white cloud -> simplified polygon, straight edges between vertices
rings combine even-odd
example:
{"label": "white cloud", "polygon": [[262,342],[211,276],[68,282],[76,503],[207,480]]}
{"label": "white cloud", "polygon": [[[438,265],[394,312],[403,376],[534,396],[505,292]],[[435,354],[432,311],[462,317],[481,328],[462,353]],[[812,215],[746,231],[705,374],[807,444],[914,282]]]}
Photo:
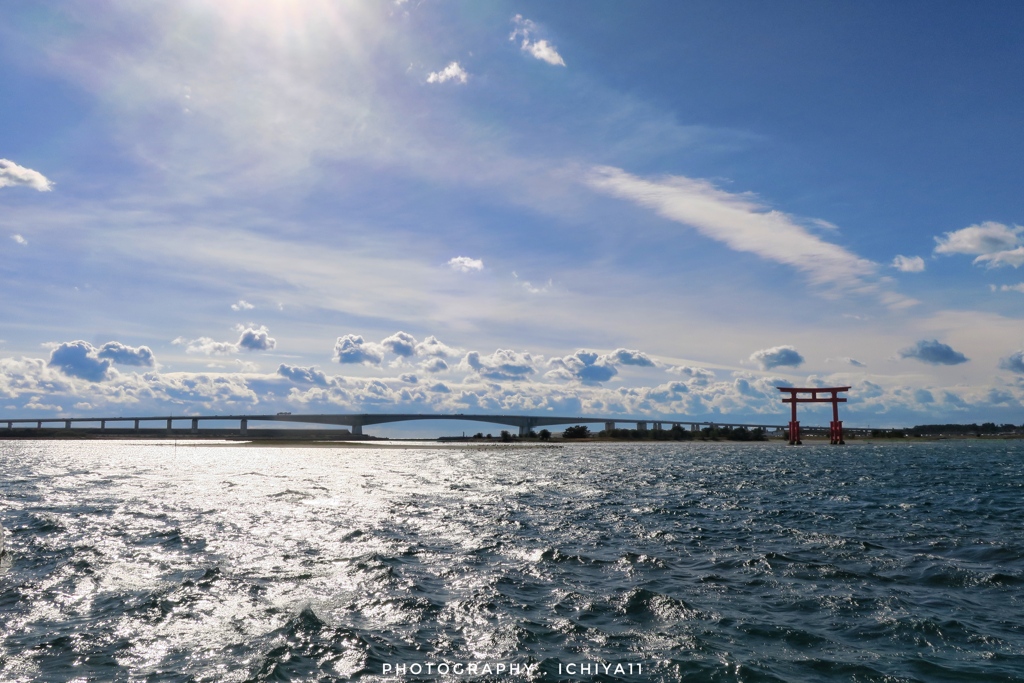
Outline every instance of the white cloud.
{"label": "white cloud", "polygon": [[483,378],[497,380],[523,380],[535,372],[533,357],[527,352],[518,352],[508,349],[499,349],[489,356],[481,356],[476,350],[465,355],[462,365],[471,369]]}
{"label": "white cloud", "polygon": [[795,367],[800,365],[804,362],[804,358],[793,346],[787,345],[775,347],[759,350],[750,355],[750,360],[759,364],[765,370],[783,366]]}
{"label": "white cloud", "polygon": [[396,355],[402,357],[407,358],[412,356],[416,353],[417,341],[411,334],[400,331],[382,340],[381,345]]}
{"label": "white cloud", "polygon": [[588,385],[598,384],[609,381],[619,373],[609,357],[585,350],[578,350],[574,354],[560,358],[553,358],[547,364],[553,369],[546,374],[547,377],[558,379],[575,380]]}
{"label": "white cloud", "polygon": [[1018,244],[1019,234],[1023,228],[1019,226],[1010,227],[996,222],[989,221],[955,231],[945,233],[943,237],[934,237],[937,244],[934,250],[936,254],[958,254],[977,255],[990,254],[1010,249]]}
{"label": "white cloud", "polygon": [[315,366],[311,367],[307,367],[293,366],[285,364],[280,364],[277,371],[277,374],[294,382],[312,384],[317,386],[326,387],[329,383],[326,375]]}
{"label": "white cloud", "polygon": [[425,371],[431,373],[436,373],[448,371],[450,368],[447,362],[443,358],[437,357],[421,362],[419,367]]}
{"label": "white cloud", "polygon": [[117,364],[147,367],[152,367],[156,365],[155,357],[151,349],[147,346],[132,347],[115,341],[104,343],[98,350],[97,357],[103,359],[108,359]]}
{"label": "white cloud", "polygon": [[925,271],[925,263],[922,257],[917,256],[913,257],[908,257],[901,255],[897,255],[894,259],[891,266],[902,272],[916,273]]}
{"label": "white cloud", "polygon": [[638,350],[632,350],[623,348],[619,348],[606,356],[607,359],[618,364],[639,366],[646,367],[654,367],[656,364],[648,355]]}
{"label": "white cloud", "polygon": [[452,358],[461,354],[463,350],[449,346],[440,341],[435,336],[430,335],[416,345],[416,353],[421,356],[429,357]]}
{"label": "white cloud", "polygon": [[706,385],[715,379],[715,373],[705,368],[686,366],[670,366],[666,371],[671,374],[679,375],[691,378],[688,382],[689,384]]}
{"label": "white cloud", "polygon": [[18,186],[25,186],[40,191],[50,191],[54,184],[40,173],[31,169],[23,167],[8,159],[0,159],[0,188]]}
{"label": "white cloud", "polygon": [[455,270],[465,273],[482,271],[484,267],[483,261],[479,259],[475,259],[464,256],[452,257],[448,262],[448,266]]}
{"label": "white cloud", "polygon": [[215,340],[209,337],[202,337],[191,340],[179,337],[171,342],[176,345],[184,345],[186,353],[191,354],[216,355],[228,355],[239,352],[244,349],[250,351],[266,351],[276,349],[276,340],[269,336],[269,330],[264,326],[256,326],[251,323],[246,326],[239,325],[235,328],[241,333],[237,342],[224,342]]}
{"label": "white cloud", "polygon": [[239,301],[231,305],[231,309],[235,311],[243,311],[252,310],[256,307],[254,305],[244,300],[239,300]]}
{"label": "white cloud", "polygon": [[186,353],[191,354],[216,355],[228,355],[238,351],[237,345],[231,342],[220,342],[208,337],[202,337],[192,340],[188,340],[180,336],[171,343],[178,345],[184,345]]}
{"label": "white cloud", "polygon": [[[1024,293],[1024,282],[1013,285],[1003,285],[998,287],[998,291],[1007,292],[1013,291],[1016,292]],[[996,291],[996,286],[992,286],[993,291]]]}
{"label": "white cloud", "polygon": [[956,351],[950,346],[934,340],[920,340],[913,346],[902,349],[898,352],[901,358],[913,358],[932,365],[954,365],[968,362],[968,358],[963,353]]}
{"label": "white cloud", "polygon": [[692,227],[705,236],[723,243],[733,250],[751,253],[768,260],[788,265],[805,273],[813,283],[846,290],[877,293],[887,306],[898,308],[917,303],[901,295],[882,291],[876,277],[877,265],[809,232],[789,215],[767,208],[749,193],[735,194],[720,190],[708,181],[680,176],[671,176],[656,180],[646,180],[614,167],[595,167],[586,179],[587,183],[597,190],[651,209],[666,218]]}
{"label": "white cloud", "polygon": [[28,242],[22,235],[18,234],[11,235],[11,239],[16,243],[23,246],[27,246]]}
{"label": "white cloud", "polygon": [[552,65],[566,66],[565,62],[554,46],[553,46],[546,40],[543,39],[530,43],[524,40],[520,48],[529,53],[536,58],[544,61]]}
{"label": "white cloud", "polygon": [[252,325],[246,327],[238,326],[241,334],[237,344],[238,349],[246,349],[252,351],[262,351],[273,350],[276,346],[276,339],[269,337],[269,330],[264,326],[256,327]]}
{"label": "white cloud", "polygon": [[380,365],[384,356],[384,349],[380,345],[366,342],[361,335],[347,334],[337,338],[334,348],[333,360],[342,364],[353,364]]}
{"label": "white cloud", "polygon": [[1007,250],[989,254],[984,254],[977,257],[974,261],[975,265],[984,263],[990,268],[994,267],[1011,266],[1017,268],[1024,264],[1024,246],[1011,250]]}
{"label": "white cloud", "polygon": [[1000,359],[999,366],[1002,369],[1009,370],[1016,373],[1024,374],[1024,351],[1018,351],[1005,358]]}
{"label": "white cloud", "polygon": [[530,294],[546,294],[553,288],[553,282],[550,278],[543,286],[535,286],[529,281],[521,280],[516,272],[514,270],[512,273],[517,285],[521,287]]}
{"label": "white cloud", "polygon": [[439,72],[431,72],[427,78],[427,83],[443,83],[452,80],[462,84],[466,83],[468,79],[468,74],[457,61],[453,61],[449,65]]}
{"label": "white cloud", "polygon": [[60,343],[51,352],[48,365],[58,369],[67,375],[87,380],[91,382],[99,382],[107,378],[112,362],[111,360],[99,358],[96,350],[90,343],[80,340]]}
{"label": "white cloud", "polygon": [[524,18],[520,15],[516,15],[513,19],[515,27],[508,40],[514,41],[521,38],[520,49],[538,59],[556,66],[566,66],[565,61],[554,46],[545,39],[533,40],[531,36],[537,31],[537,25],[532,21]]}

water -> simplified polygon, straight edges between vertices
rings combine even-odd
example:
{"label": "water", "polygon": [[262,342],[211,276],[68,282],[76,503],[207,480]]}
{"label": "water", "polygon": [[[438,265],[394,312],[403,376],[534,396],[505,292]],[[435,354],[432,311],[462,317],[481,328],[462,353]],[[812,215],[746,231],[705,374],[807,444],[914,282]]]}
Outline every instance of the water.
{"label": "water", "polygon": [[788,681],[1024,681],[1024,441],[958,442],[833,446],[723,443],[568,445],[562,448],[522,447],[295,448],[147,442],[0,442],[0,516],[12,560],[0,577],[0,681],[281,681],[386,680],[401,680]]}

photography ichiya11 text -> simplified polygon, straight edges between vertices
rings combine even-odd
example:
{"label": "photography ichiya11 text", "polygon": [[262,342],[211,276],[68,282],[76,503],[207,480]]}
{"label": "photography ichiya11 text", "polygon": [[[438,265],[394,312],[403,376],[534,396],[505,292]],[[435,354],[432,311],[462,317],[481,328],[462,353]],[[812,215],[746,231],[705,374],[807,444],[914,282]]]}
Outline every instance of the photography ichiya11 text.
{"label": "photography ichiya11 text", "polygon": [[[444,675],[470,676],[487,675],[532,676],[537,672],[540,663],[498,662],[446,662],[402,663],[383,663],[381,675],[398,677],[408,675]],[[630,675],[643,673],[643,664],[638,662],[618,663],[610,663],[595,661],[558,663],[557,672],[560,676]]]}

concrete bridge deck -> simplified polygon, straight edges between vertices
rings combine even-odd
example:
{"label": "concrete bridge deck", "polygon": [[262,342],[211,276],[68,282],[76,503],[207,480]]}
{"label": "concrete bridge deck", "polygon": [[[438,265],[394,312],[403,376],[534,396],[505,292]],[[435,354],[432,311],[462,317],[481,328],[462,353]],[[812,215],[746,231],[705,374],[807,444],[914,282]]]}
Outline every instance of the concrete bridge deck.
{"label": "concrete bridge deck", "polygon": [[243,436],[249,434],[249,424],[253,422],[280,422],[329,425],[347,427],[352,436],[362,436],[364,427],[371,425],[420,420],[446,420],[480,422],[517,428],[521,437],[540,427],[567,425],[601,424],[603,429],[612,430],[617,424],[634,425],[638,431],[667,429],[677,425],[697,431],[705,427],[734,428],[738,427],[778,430],[787,428],[782,424],[753,424],[722,421],[718,422],[665,418],[648,418],[474,414],[370,413],[346,414],[305,414],[278,413],[274,414],[129,416],[54,418],[0,418],[0,438],[7,434],[29,430],[54,429],[87,429],[92,432],[115,429],[121,433],[131,430],[150,433],[155,429],[153,422],[164,426],[165,433],[183,433],[182,427],[175,428],[175,424],[187,423],[188,434],[213,431],[213,427],[199,428],[202,422],[237,422],[239,426],[237,433]]}

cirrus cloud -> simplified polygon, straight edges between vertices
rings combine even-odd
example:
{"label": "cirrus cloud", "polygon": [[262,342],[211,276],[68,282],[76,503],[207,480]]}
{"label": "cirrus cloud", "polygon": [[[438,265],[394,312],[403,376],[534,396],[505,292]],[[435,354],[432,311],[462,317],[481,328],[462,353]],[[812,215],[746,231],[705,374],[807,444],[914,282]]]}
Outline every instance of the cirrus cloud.
{"label": "cirrus cloud", "polygon": [[668,176],[655,180],[643,179],[616,167],[600,166],[591,169],[584,182],[598,191],[645,207],[672,221],[692,227],[704,236],[722,243],[734,250],[754,254],[765,259],[790,266],[804,273],[812,282],[832,289],[875,294],[890,308],[903,308],[918,302],[891,291],[885,291],[877,275],[878,265],[811,233],[790,215],[768,208],[751,193],[729,193],[707,181],[680,176]]}

